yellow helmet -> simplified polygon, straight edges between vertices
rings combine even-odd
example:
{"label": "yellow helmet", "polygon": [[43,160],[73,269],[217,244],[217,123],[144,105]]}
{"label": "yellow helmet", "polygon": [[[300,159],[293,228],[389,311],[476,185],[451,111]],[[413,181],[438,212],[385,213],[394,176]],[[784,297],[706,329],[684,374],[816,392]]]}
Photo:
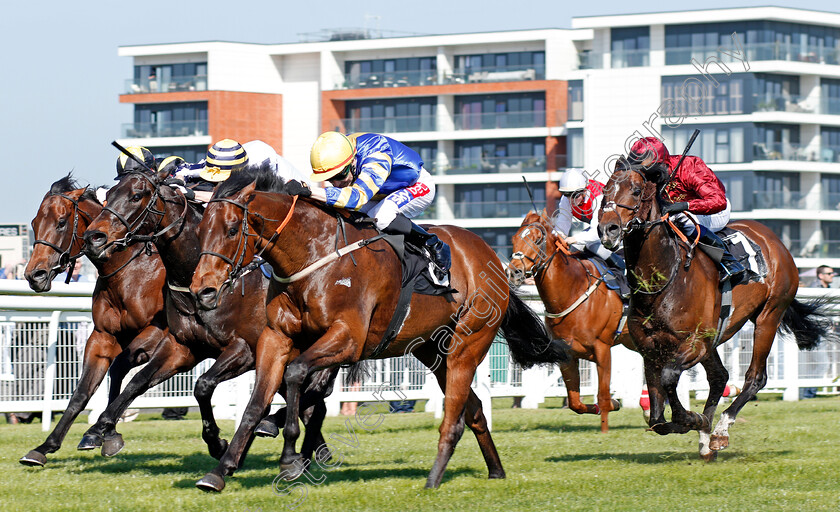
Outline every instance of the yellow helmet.
{"label": "yellow helmet", "polygon": [[248,164],[248,157],[244,148],[237,142],[231,139],[224,139],[214,144],[208,151],[204,168],[200,171],[199,176],[203,179],[212,182],[221,182],[226,180],[230,177],[231,173],[242,169]]}
{"label": "yellow helmet", "polygon": [[311,148],[310,161],[313,172],[310,177],[311,182],[319,182],[327,180],[340,173],[346,166],[350,164],[355,156],[356,150],[355,143],[348,137],[338,132],[331,131],[320,134]]}
{"label": "yellow helmet", "polygon": [[144,163],[145,168],[122,152],[119,156],[116,163],[117,176],[114,180],[119,180],[124,173],[131,172],[154,172],[156,169],[156,161],[151,151],[144,147],[140,146],[132,146],[125,149],[140,161]]}
{"label": "yellow helmet", "polygon": [[159,172],[166,171],[166,175],[170,176],[174,175],[178,168],[186,164],[185,160],[181,156],[169,156],[162,160],[158,167]]}

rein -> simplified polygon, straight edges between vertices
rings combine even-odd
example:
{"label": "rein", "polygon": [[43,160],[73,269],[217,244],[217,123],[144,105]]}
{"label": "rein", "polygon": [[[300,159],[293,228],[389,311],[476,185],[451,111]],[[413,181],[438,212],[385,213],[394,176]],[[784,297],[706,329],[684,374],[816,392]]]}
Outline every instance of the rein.
{"label": "rein", "polygon": [[[76,255],[70,255],[71,249],[78,238],[77,231],[80,213],[89,223],[93,220],[80,208],[79,201],[72,198],[62,193],[54,193],[49,195],[63,198],[71,202],[74,206],[74,212],[72,232],[70,242],[67,249],[63,249],[57,245],[46,240],[38,239],[34,241],[33,246],[40,244],[44,245],[59,253],[58,263],[49,270],[57,273],[66,270],[69,264],[82,256],[82,252]],[[72,277],[72,273],[68,271],[65,284],[69,284]]]}

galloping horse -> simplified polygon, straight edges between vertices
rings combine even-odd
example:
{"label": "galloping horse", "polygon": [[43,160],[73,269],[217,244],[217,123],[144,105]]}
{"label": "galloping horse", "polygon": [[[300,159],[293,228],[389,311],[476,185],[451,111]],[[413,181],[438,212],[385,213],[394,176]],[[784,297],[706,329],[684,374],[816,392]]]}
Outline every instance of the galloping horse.
{"label": "galloping horse", "polygon": [[[235,289],[220,298],[219,308],[212,311],[199,311],[188,288],[199,257],[197,227],[202,217],[202,207],[186,198],[182,192],[165,184],[167,176],[164,170],[157,176],[139,172],[128,172],[108,191],[106,208],[91,223],[84,235],[86,253],[93,261],[106,261],[120,254],[119,248],[125,246],[142,248],[146,244],[154,244],[166,269],[167,283],[164,288],[166,321],[172,334],[178,342],[167,350],[159,350],[144,369],[134,377],[117,400],[110,405],[92,428],[109,437],[115,436],[115,422],[131,401],[151,387],[177,373],[188,371],[205,358],[217,358],[210,369],[196,380],[195,393],[202,416],[202,436],[214,457],[219,459],[228,447],[227,441],[219,438],[219,429],[213,416],[211,398],[218,384],[254,368],[256,342],[266,325],[265,302],[267,282],[258,269],[243,276]],[[304,420],[308,428],[303,452],[308,455],[323,442],[319,427],[327,410],[322,397],[330,392],[337,369],[313,376],[312,394],[317,395],[306,408]],[[285,413],[281,412],[272,421],[285,422]]]}
{"label": "galloping horse", "polygon": [[[93,295],[92,310],[94,329],[86,343],[81,376],[65,411],[46,441],[19,460],[23,465],[44,466],[47,454],[57,451],[76,417],[85,407],[111,366],[110,401],[114,400],[119,393],[122,380],[129,369],[145,362],[159,345],[174,342],[169,335],[163,315],[163,298],[162,289],[165,279],[165,271],[157,254],[146,254],[141,247],[122,252],[106,263],[95,262],[99,275]],[[49,291],[53,278],[61,271],[69,271],[73,261],[81,255],[83,233],[92,219],[100,213],[102,206],[91,189],[78,187],[69,175],[54,183],[44,198],[32,224],[36,242],[24,275],[35,292]],[[102,445],[104,451],[109,450],[110,440],[86,435],[78,449],[90,449]]]}
{"label": "galloping horse", "polygon": [[[638,351],[643,355],[651,405],[649,426],[660,435],[700,430],[700,456],[707,461],[715,460],[718,451],[729,445],[729,429],[741,409],[767,383],[766,362],[779,326],[793,333],[800,349],[814,348],[824,332],[818,302],[805,304],[794,300],[799,281],[796,265],[788,250],[769,228],[755,221],[738,221],[728,224],[759,246],[767,265],[767,276],[732,287],[732,316],[722,333],[718,331],[722,300],[718,270],[712,259],[702,252],[694,254],[694,242],[681,240],[661,212],[657,198],[668,180],[650,181],[643,167],[620,161],[606,186],[600,217],[601,241],[608,248],[615,248],[623,240],[630,284],[633,290],[629,327]],[[753,352],[742,392],[723,413],[713,433],[711,429],[715,410],[728,379],[728,374],[715,347],[737,333],[748,319],[755,324]],[[681,373],[698,363],[702,364],[709,379],[710,391],[702,415],[685,409],[678,399],[676,388]],[[664,403],[667,395],[672,413],[671,422],[664,421]]]}
{"label": "galloping horse", "polygon": [[[592,262],[571,256],[564,241],[553,233],[551,223],[543,214],[532,211],[526,215],[519,230],[512,236],[513,254],[508,266],[509,274],[533,277],[546,311],[546,324],[555,338],[569,341],[571,360],[560,365],[567,392],[570,409],[579,414],[601,414],[601,432],[609,432],[608,412],[621,408],[619,402],[610,398],[611,348],[616,342],[635,350],[627,328],[618,333],[623,307],[619,294],[603,285],[600,272]],[[578,359],[585,359],[596,363],[598,374],[597,404],[587,405],[580,401],[580,378],[578,366]]]}
{"label": "galloping horse", "polygon": [[[301,383],[311,371],[376,357],[383,358],[412,353],[433,371],[445,395],[444,417],[441,425],[437,456],[425,486],[438,487],[466,422],[476,436],[491,478],[503,478],[505,474],[482,411],[482,404],[470,387],[477,366],[486,355],[500,326],[517,361],[524,364],[563,360],[563,345],[551,341],[541,320],[510,291],[499,258],[481,238],[464,229],[448,226],[431,229],[452,248],[451,285],[458,290],[452,303],[442,296],[412,295],[409,313],[395,339],[385,349],[380,344],[395,311],[403,269],[393,250],[368,226],[347,221],[345,213],[282,193],[282,187],[271,174],[260,173],[233,177],[217,188],[200,227],[202,256],[190,286],[203,307],[213,308],[224,285],[258,249],[271,264],[276,278],[268,295],[268,324],[257,343],[256,384],[239,428],[219,466],[197,483],[199,487],[220,491],[224,486],[224,477],[236,469],[239,457],[263,409],[285,375],[289,411],[284,431],[285,444],[280,463],[286,477],[296,477],[303,469],[294,445],[299,433],[296,417]],[[355,259],[340,256],[356,247]]]}

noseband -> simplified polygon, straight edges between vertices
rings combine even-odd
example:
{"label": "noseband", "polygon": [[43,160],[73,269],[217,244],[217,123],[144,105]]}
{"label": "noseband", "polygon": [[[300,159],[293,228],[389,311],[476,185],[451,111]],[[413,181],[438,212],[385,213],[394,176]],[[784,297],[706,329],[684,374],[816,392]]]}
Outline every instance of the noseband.
{"label": "noseband", "polygon": [[[51,268],[50,272],[60,273],[65,270],[69,264],[82,256],[82,252],[75,255],[70,255],[71,249],[78,238],[77,231],[80,214],[90,223],[92,219],[80,208],[79,201],[62,193],[52,193],[50,196],[60,197],[71,202],[74,207],[72,232],[70,242],[67,249],[63,249],[57,245],[42,239],[36,239],[32,245],[42,244],[50,248],[59,253],[58,263]],[[66,282],[67,284],[73,276],[68,271]]]}

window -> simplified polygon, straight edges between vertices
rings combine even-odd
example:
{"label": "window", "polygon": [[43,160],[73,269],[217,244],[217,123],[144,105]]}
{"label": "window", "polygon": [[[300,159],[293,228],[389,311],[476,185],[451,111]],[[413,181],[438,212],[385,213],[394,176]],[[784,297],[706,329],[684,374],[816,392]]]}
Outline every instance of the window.
{"label": "window", "polygon": [[781,239],[784,244],[793,255],[797,255],[801,252],[802,245],[800,237],[800,224],[798,220],[762,220],[761,222],[767,226]]}
{"label": "window", "polygon": [[522,139],[505,139],[483,140],[455,141],[455,159],[451,161],[451,168],[447,173],[454,174],[544,172],[546,168],[545,161],[546,156],[545,138],[526,138]]}
{"label": "window", "polygon": [[663,127],[662,132],[665,144],[672,154],[681,154],[695,128],[699,128],[701,132],[688,154],[701,157],[707,164],[722,163],[739,163],[745,161],[745,132],[747,125],[731,125],[700,125],[684,126],[674,129]]}
{"label": "window", "polygon": [[140,65],[134,66],[134,79],[129,92],[152,92],[202,91],[207,89],[207,63],[202,61],[197,63],[186,63],[159,65]]}
{"label": "window", "polygon": [[825,127],[821,127],[821,142],[819,160],[823,162],[840,162],[840,128],[836,127]]}
{"label": "window", "polygon": [[351,88],[394,87],[402,86],[425,85],[437,83],[436,57],[412,57],[406,58],[351,61],[345,61],[345,86]]}
{"label": "window", "polygon": [[[503,78],[514,80],[532,79],[541,80],[545,78],[545,51],[526,51],[524,52],[514,52],[461,55],[455,55],[455,75],[466,81],[490,81]],[[523,73],[519,75],[507,75],[503,77],[493,77],[491,73],[507,73],[516,71],[532,71],[528,73]]]}
{"label": "window", "polygon": [[150,148],[154,155],[157,162],[159,163],[168,156],[179,156],[189,163],[195,163],[200,161],[206,157],[207,147],[205,146],[190,146],[168,147],[158,147]]}
{"label": "window", "polygon": [[513,236],[519,228],[516,227],[512,228],[487,228],[483,229],[475,228],[470,230],[481,237],[497,254],[502,261],[508,261],[512,253],[512,240]]}
{"label": "window", "polygon": [[766,124],[755,124],[754,137],[755,159],[763,160],[805,160],[807,156],[800,142],[800,129],[798,125]]}
{"label": "window", "polygon": [[718,85],[704,81],[704,87],[697,82],[697,76],[662,77],[662,96],[663,114],[673,118],[684,116],[738,114],[744,113],[744,98],[745,81],[749,81],[751,75],[741,74],[728,75],[713,75]]}
{"label": "window", "polygon": [[406,98],[382,100],[355,100],[346,102],[346,110],[348,117],[341,131],[348,132],[370,132],[387,133],[417,131],[432,131],[436,129],[436,110],[437,102],[436,98]]}
{"label": "window", "polygon": [[[508,218],[513,217],[522,218],[533,206],[524,184],[487,184],[483,185],[455,185],[455,201],[453,207],[456,218]],[[529,184],[534,195],[534,199],[538,208],[541,209],[545,207],[545,182],[537,182]]]}
{"label": "window", "polygon": [[732,211],[739,212],[752,210],[752,196],[754,176],[752,172],[722,172],[716,174],[724,185],[726,192],[726,197],[730,200]]}
{"label": "window", "polygon": [[[822,201],[821,208],[825,210],[840,210],[840,175],[823,174],[821,178],[822,192]],[[836,239],[840,242],[840,236]]]}
{"label": "window", "polygon": [[650,31],[648,26],[638,27],[615,28],[611,29],[611,60],[613,68],[648,66],[649,62],[650,38]]}
{"label": "window", "polygon": [[574,168],[583,168],[585,163],[584,158],[583,129],[569,129],[567,138],[568,166]]}
{"label": "window", "polygon": [[126,128],[125,137],[170,137],[204,135],[208,134],[207,123],[207,102],[186,102],[182,103],[141,104],[135,105],[134,118],[134,123]]}
{"label": "window", "polygon": [[800,177],[798,173],[782,172],[755,172],[755,186],[754,209],[797,209],[803,207],[803,195],[800,189]]}
{"label": "window", "polygon": [[825,114],[840,114],[840,80],[834,79],[821,78],[821,109],[820,113]]}
{"label": "window", "polygon": [[460,96],[455,98],[455,129],[485,129],[535,127],[545,126],[545,93],[515,93],[513,94],[481,95]]}
{"label": "window", "polygon": [[583,109],[584,105],[583,100],[583,80],[574,80],[568,82],[568,107],[569,111],[568,120],[573,121],[583,120]]}
{"label": "window", "polygon": [[405,145],[419,154],[423,161],[424,168],[431,172],[436,167],[437,147],[437,142],[406,142]]}

